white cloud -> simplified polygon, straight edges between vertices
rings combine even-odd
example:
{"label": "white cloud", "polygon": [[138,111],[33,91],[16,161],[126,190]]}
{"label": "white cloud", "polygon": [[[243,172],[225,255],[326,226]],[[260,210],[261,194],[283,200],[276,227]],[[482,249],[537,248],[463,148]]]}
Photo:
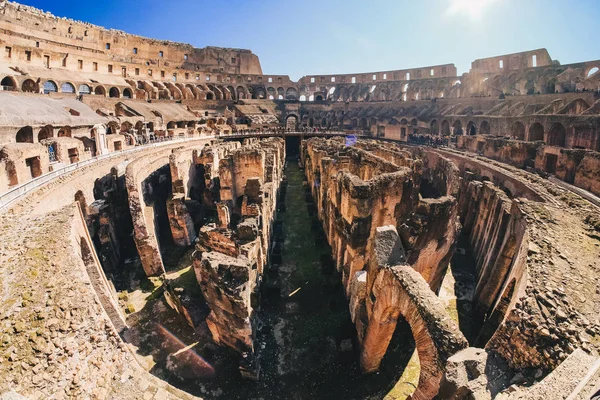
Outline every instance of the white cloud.
{"label": "white cloud", "polygon": [[489,10],[493,5],[505,0],[449,0],[449,5],[446,10],[446,14],[450,16],[459,15],[463,15],[468,17],[473,20],[477,20],[481,18],[485,12]]}

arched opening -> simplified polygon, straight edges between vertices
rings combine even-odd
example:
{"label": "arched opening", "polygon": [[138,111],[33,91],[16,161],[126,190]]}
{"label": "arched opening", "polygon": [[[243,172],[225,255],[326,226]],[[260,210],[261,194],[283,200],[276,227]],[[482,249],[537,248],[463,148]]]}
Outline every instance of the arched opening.
{"label": "arched opening", "polygon": [[71,137],[71,127],[67,126],[66,126],[62,128],[61,128],[58,133],[58,137]]}
{"label": "arched opening", "polygon": [[44,94],[55,93],[58,91],[58,88],[56,83],[52,81],[46,81],[43,86],[44,92]]}
{"label": "arched opening", "polygon": [[106,130],[106,135],[118,134],[120,132],[120,128],[117,122],[113,121],[112,121],[108,123],[108,126]]}
{"label": "arched opening", "polygon": [[462,126],[462,124],[460,120],[458,120],[454,122],[452,126],[453,128],[453,134],[456,135],[463,135],[464,133]]}
{"label": "arched opening", "polygon": [[16,142],[19,143],[32,143],[34,142],[33,137],[33,130],[31,126],[27,126],[22,128],[17,132],[16,137]]}
{"label": "arched opening", "polygon": [[78,91],[80,95],[87,95],[91,94],[91,88],[89,85],[83,84],[81,86],[80,84]]}
{"label": "arched opening", "polygon": [[112,98],[120,98],[120,92],[118,88],[114,87],[111,87],[109,91],[109,97]]}
{"label": "arched opening", "polygon": [[121,124],[120,132],[122,133],[126,133],[131,131],[133,127],[133,126],[130,122],[126,121]]}
{"label": "arched opening", "polygon": [[359,127],[363,129],[367,129],[368,127],[368,122],[366,118],[361,118],[359,122]]}
{"label": "arched opening", "polygon": [[430,133],[433,135],[439,135],[439,124],[437,120],[432,120],[430,124]]}
{"label": "arched opening", "polygon": [[560,123],[554,123],[551,128],[548,135],[548,142],[547,140],[548,145],[563,147],[565,147],[566,137],[566,131],[564,126]]}
{"label": "arched opening", "polygon": [[490,135],[491,129],[490,125],[488,121],[482,121],[480,125],[480,134],[483,135]]}
{"label": "arched opening", "polygon": [[132,91],[129,89],[127,88],[123,90],[123,97],[129,99],[133,98],[132,97]]}
{"label": "arched opening", "polygon": [[308,126],[311,127],[315,126],[314,125],[314,119],[312,118],[310,118],[308,122]]}
{"label": "arched opening", "polygon": [[473,136],[474,134],[475,136],[477,132],[475,124],[473,121],[469,121],[467,125],[467,134]]}
{"label": "arched opening", "polygon": [[298,98],[298,93],[296,88],[292,87],[291,87],[286,90],[285,97],[286,100],[297,100]]}
{"label": "arched opening", "polygon": [[533,80],[527,80],[524,88],[527,95],[533,95],[535,92],[535,84]]}
{"label": "arched opening", "polygon": [[304,101],[308,100],[307,99],[305,95],[301,95],[299,99],[299,100],[304,102]]}
{"label": "arched opening", "polygon": [[536,122],[530,126],[529,131],[528,141],[543,141],[544,139],[544,130],[543,126],[539,123]]}
{"label": "arched opening", "polygon": [[6,76],[8,77],[3,78],[1,82],[0,81],[0,86],[2,86],[3,90],[8,91],[12,91],[16,90],[16,86],[17,86],[15,81],[12,77]]}
{"label": "arched opening", "polygon": [[294,131],[297,129],[297,125],[298,119],[295,115],[289,115],[286,120],[286,129],[289,131]]}
{"label": "arched opening", "polygon": [[52,137],[53,135],[53,127],[49,125],[45,126],[46,127],[41,128],[38,134],[38,142],[42,142],[41,141]]}
{"label": "arched opening", "polygon": [[556,78],[551,78],[546,84],[545,94],[546,93],[555,93],[556,91]]}
{"label": "arched opening", "polygon": [[66,82],[62,84],[61,88],[61,92],[64,93],[75,93],[75,89],[74,85],[68,82]]}
{"label": "arched opening", "polygon": [[32,80],[28,79],[23,82],[21,89],[23,92],[38,93],[39,91],[38,84]]}
{"label": "arched opening", "polygon": [[525,127],[523,123],[519,122],[515,122],[511,127],[511,136],[513,139],[520,140],[525,140]]}
{"label": "arched opening", "polygon": [[206,95],[206,100],[214,100],[214,94],[212,92],[208,92]]}
{"label": "arched opening", "polygon": [[106,96],[106,89],[102,86],[97,86],[94,91],[95,94],[97,95]]}
{"label": "arched opening", "polygon": [[446,120],[445,119],[442,123],[442,132],[441,132],[443,136],[450,136],[451,132],[450,129],[450,125],[448,121]]}
{"label": "arched opening", "polygon": [[318,95],[315,97],[315,101],[323,101],[323,97],[322,95]]}
{"label": "arched opening", "polygon": [[588,72],[586,76],[586,78],[589,78],[596,74],[599,70],[599,68],[597,67],[592,67]]}
{"label": "arched opening", "polygon": [[238,99],[245,99],[246,97],[245,90],[243,86],[238,86],[236,90],[237,91],[237,95]]}

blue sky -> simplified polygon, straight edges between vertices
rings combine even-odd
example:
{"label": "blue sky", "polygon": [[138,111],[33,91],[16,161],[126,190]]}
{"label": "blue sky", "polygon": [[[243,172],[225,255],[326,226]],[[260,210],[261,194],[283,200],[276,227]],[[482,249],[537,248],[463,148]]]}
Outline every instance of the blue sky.
{"label": "blue sky", "polygon": [[26,4],[63,16],[154,38],[189,43],[197,47],[212,46],[247,48],[259,56],[264,74],[288,74],[295,80],[304,75],[365,72],[454,63],[459,73],[468,72],[471,61],[480,58],[545,47],[562,64],[600,59],[600,43],[595,30],[600,20],[600,1],[596,0],[297,0],[214,0],[160,0],[99,1],[21,0]]}

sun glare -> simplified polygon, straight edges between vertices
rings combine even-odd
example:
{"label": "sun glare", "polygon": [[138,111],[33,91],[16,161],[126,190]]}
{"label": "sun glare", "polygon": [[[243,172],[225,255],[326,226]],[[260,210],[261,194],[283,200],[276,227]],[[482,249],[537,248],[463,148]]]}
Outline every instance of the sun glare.
{"label": "sun glare", "polygon": [[499,2],[501,0],[449,0],[450,2],[447,13],[451,15],[456,15],[460,14],[465,15],[474,20],[481,18],[484,12],[492,5]]}

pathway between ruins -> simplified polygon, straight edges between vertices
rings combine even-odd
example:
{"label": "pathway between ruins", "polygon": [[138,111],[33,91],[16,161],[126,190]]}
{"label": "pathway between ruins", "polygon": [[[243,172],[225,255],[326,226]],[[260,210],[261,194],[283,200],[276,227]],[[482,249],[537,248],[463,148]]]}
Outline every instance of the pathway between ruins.
{"label": "pathway between ruins", "polygon": [[341,282],[330,255],[331,251],[315,214],[315,208],[310,194],[305,185],[303,171],[297,166],[297,160],[289,160],[286,168],[287,188],[274,233],[274,249],[281,248],[281,264],[276,255],[272,260],[272,265],[263,288],[261,313],[264,325],[264,347],[261,358],[262,375],[253,394],[257,399],[261,397],[275,399],[305,398],[324,399],[339,398],[350,399],[383,398],[399,377],[413,350],[406,348],[406,342],[413,341],[409,330],[396,334],[396,351],[390,353],[390,362],[377,374],[365,376],[360,371],[353,345],[354,332]]}

